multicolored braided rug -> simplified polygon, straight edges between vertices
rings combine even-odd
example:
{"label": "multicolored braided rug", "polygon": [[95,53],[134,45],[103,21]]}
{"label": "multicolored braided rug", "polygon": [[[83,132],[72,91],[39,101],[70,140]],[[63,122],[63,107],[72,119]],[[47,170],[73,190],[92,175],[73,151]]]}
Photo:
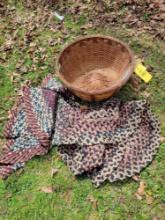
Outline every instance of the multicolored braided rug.
{"label": "multicolored braided rug", "polygon": [[68,90],[64,89],[62,85],[49,74],[43,81],[41,85],[36,88],[24,87],[22,91],[22,95],[16,107],[12,109],[10,119],[6,126],[4,134],[8,141],[0,158],[0,176],[4,178],[8,177],[12,172],[24,166],[25,162],[37,155],[45,155],[52,146],[56,146],[62,159],[75,175],[85,174],[89,176],[97,187],[106,180],[112,182],[130,177],[138,173],[151,162],[159,146],[159,124],[152,113],[149,106],[146,101],[129,101],[124,103],[116,98],[112,98],[106,101],[97,103],[86,103],[71,94]]}

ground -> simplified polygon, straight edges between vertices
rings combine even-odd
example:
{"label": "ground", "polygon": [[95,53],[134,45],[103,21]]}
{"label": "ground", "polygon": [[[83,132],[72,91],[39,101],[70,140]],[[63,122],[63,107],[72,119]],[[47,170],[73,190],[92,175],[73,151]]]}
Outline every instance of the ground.
{"label": "ground", "polygon": [[[55,146],[47,155],[41,157],[37,157],[28,162],[24,168],[11,175],[6,181],[0,180],[0,220],[68,220],[72,219],[79,220],[122,220],[146,220],[150,219],[155,220],[161,220],[165,219],[165,114],[165,78],[163,73],[165,66],[164,44],[160,36],[149,32],[142,26],[138,29],[136,25],[130,27],[122,23],[117,21],[113,23],[105,19],[107,23],[94,24],[95,17],[91,17],[86,10],[90,5],[89,1],[83,4],[77,10],[72,3],[68,4],[69,10],[67,11],[62,4],[55,8],[65,15],[64,22],[62,25],[51,13],[56,9],[45,9],[27,6],[20,1],[10,1],[1,8],[0,39],[0,136],[1,149],[5,141],[2,132],[8,117],[8,112],[13,105],[19,92],[19,88],[25,83],[30,83],[37,86],[47,73],[55,74],[57,68],[56,61],[59,53],[64,44],[69,42],[78,36],[89,34],[102,34],[111,35],[120,39],[129,45],[136,55],[136,59],[142,59],[145,65],[151,72],[153,76],[152,80],[147,84],[138,79],[135,75],[119,93],[118,97],[125,100],[134,99],[148,99],[151,104],[152,109],[160,121],[161,133],[161,143],[157,155],[149,166],[141,172],[140,176],[121,182],[111,184],[107,182],[99,188],[95,188],[87,177],[75,178],[57,155]],[[145,184],[142,195],[137,196],[137,192],[139,184]],[[150,14],[144,13],[144,21],[147,26]],[[122,6],[120,10],[122,15],[127,11],[127,7]],[[52,178],[51,173],[52,168],[59,170]]]}

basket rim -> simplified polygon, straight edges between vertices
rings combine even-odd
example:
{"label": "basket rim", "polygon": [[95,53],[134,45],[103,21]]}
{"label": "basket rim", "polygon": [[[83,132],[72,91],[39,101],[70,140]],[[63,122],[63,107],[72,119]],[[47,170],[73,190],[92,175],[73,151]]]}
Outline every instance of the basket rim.
{"label": "basket rim", "polygon": [[[135,64],[135,58],[133,53],[127,45],[118,39],[114,37],[105,35],[101,35],[97,34],[99,35],[90,35],[83,37],[79,37],[74,40],[71,42],[66,44],[60,53],[57,59],[57,75],[64,85],[65,86],[72,91],[74,91],[82,93],[86,95],[102,95],[100,94],[111,92],[119,88],[120,88],[128,81],[132,74],[134,70]],[[82,41],[86,39],[90,39],[93,38],[101,38],[105,39],[112,40],[124,46],[127,50],[130,55],[131,59],[131,62],[128,69],[123,73],[119,79],[113,82],[111,86],[103,89],[92,91],[86,91],[85,89],[74,86],[65,79],[59,71],[60,69],[60,60],[63,54],[66,49],[80,41]]]}

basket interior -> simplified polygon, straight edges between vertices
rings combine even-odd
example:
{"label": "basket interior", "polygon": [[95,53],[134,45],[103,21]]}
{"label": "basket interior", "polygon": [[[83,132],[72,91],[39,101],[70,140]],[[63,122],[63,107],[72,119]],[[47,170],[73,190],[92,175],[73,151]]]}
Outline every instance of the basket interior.
{"label": "basket interior", "polygon": [[129,51],[124,45],[117,41],[110,39],[97,37],[91,38],[83,39],[72,44],[64,50],[59,59],[60,67],[59,72],[66,81],[72,85],[89,90],[95,90],[102,89],[109,86],[120,79],[127,71],[131,62],[131,56]]}

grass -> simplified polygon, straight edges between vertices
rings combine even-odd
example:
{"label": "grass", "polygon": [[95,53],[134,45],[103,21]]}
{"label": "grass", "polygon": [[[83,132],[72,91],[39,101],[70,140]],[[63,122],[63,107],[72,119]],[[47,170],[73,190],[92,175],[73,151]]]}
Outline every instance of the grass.
{"label": "grass", "polygon": [[[134,195],[140,184],[132,180],[128,180],[112,184],[107,183],[97,189],[91,184],[90,180],[84,177],[79,178],[75,178],[69,170],[57,156],[55,147],[46,155],[42,157],[37,157],[28,162],[26,166],[12,175],[5,181],[0,180],[0,220],[75,220],[129,220],[146,220],[156,218],[161,220],[165,218],[165,187],[164,183],[165,177],[165,143],[162,143],[158,153],[151,165],[141,172],[140,177],[146,184],[146,191],[152,196],[153,200],[152,204],[148,204],[145,198],[138,200]],[[36,42],[37,46],[45,49],[44,53],[48,57],[41,63],[42,52],[37,51],[35,55],[37,60],[34,71],[31,67],[34,63],[28,52],[28,48],[22,48],[18,46],[20,41],[24,38],[26,31],[23,27],[18,28],[18,35],[13,50],[5,53],[3,51],[0,55],[2,61],[0,65],[0,117],[1,123],[0,128],[1,138],[3,139],[2,131],[7,119],[7,112],[13,105],[16,96],[17,90],[27,79],[32,81],[32,85],[37,85],[48,72],[54,73],[56,68],[55,63],[58,54],[64,43],[68,43],[77,36],[85,35],[80,27],[88,22],[82,15],[76,22],[67,14],[64,24],[69,34],[62,34],[59,29],[55,32],[47,28],[36,30],[37,34],[32,41]],[[135,30],[119,29],[108,27],[107,28],[89,29],[85,30],[86,33],[92,34],[96,33],[112,35],[128,43],[139,58],[144,58],[144,64],[153,66],[153,79],[147,85],[141,81],[137,92],[129,82],[117,95],[123,100],[145,98],[145,92],[149,94],[149,99],[152,109],[160,120],[161,130],[161,135],[165,137],[165,80],[163,72],[165,68],[164,60],[165,56],[163,52],[163,43],[157,40],[153,41],[150,36],[140,34],[137,36]],[[16,77],[16,82],[11,81],[11,75],[15,72],[17,73],[16,64],[23,59],[23,65],[28,69],[27,72]],[[6,43],[4,35],[11,18],[5,17],[2,22],[4,26],[0,30],[0,44]],[[21,4],[15,5],[17,14],[24,16],[28,12]],[[39,189],[45,186],[53,186],[54,192],[50,194],[46,194]],[[58,172],[52,179],[50,172],[52,167],[58,168]],[[50,38],[58,43],[50,47],[48,42]],[[55,24],[59,23],[54,19]]]}

